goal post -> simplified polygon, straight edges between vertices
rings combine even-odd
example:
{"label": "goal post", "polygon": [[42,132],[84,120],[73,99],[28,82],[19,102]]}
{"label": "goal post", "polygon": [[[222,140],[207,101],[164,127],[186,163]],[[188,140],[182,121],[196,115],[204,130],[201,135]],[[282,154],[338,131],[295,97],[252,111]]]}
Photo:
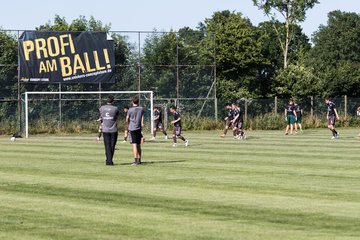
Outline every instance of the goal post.
{"label": "goal post", "polygon": [[[33,101],[39,101],[38,105],[32,106],[32,110],[33,109],[41,106],[41,101],[49,103],[49,102],[56,103],[58,121],[61,122],[63,113],[66,107],[62,106],[62,102],[73,102],[86,101],[90,107],[92,112],[98,113],[98,109],[104,99],[103,100],[102,95],[114,95],[115,101],[115,106],[118,99],[130,105],[131,97],[135,95],[140,95],[140,106],[144,106],[145,111],[150,109],[150,114],[149,118],[151,135],[153,132],[154,124],[152,120],[153,116],[153,91],[94,91],[62,92],[24,92],[24,102],[25,124],[25,135],[27,139],[29,136],[29,121],[30,103]],[[48,110],[55,106],[54,104],[48,104],[44,107]],[[81,104],[78,104],[77,108],[82,108]],[[144,100],[146,104],[142,104]],[[79,96],[78,98],[75,96]]]}

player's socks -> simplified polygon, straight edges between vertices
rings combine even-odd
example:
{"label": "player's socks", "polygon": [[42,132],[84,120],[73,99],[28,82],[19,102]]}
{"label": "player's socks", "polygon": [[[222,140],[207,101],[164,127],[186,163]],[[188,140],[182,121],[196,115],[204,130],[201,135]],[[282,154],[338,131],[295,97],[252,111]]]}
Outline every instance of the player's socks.
{"label": "player's socks", "polygon": [[173,143],[176,144],[177,143],[176,136],[174,136],[173,139]]}
{"label": "player's socks", "polygon": [[177,137],[184,141],[186,141],[186,140],[183,136],[179,136]]}
{"label": "player's socks", "polygon": [[224,135],[226,135],[228,130],[226,127],[223,132]]}
{"label": "player's socks", "polygon": [[335,129],[331,129],[333,136],[336,137],[337,133]]}

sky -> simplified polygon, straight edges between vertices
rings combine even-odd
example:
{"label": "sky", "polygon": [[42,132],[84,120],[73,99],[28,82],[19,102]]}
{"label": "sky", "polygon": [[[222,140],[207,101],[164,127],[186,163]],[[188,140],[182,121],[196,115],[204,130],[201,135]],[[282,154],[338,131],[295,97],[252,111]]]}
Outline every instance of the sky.
{"label": "sky", "polygon": [[[32,30],[41,25],[53,20],[55,15],[57,14],[66,19],[68,23],[82,15],[88,18],[92,16],[106,24],[111,23],[111,30],[116,31],[150,31],[156,29],[159,31],[179,30],[178,29],[186,26],[195,29],[199,22],[211,17],[214,12],[225,10],[240,12],[246,17],[255,25],[268,19],[257,7],[253,6],[252,0],[102,0],[62,0],[58,1],[44,0],[6,0],[1,3],[0,26],[3,29],[9,29]],[[360,0],[320,0],[320,4],[315,5],[315,7],[307,12],[307,18],[301,25],[306,35],[310,37],[318,29],[321,24],[326,25],[328,12],[335,10],[349,11],[360,13]]]}

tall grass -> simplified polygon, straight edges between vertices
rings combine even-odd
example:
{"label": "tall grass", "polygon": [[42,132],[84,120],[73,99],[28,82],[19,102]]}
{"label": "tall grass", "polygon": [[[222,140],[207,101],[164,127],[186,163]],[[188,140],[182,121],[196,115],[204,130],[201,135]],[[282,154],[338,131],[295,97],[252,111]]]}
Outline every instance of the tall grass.
{"label": "tall grass", "polygon": [[[41,119],[30,124],[29,129],[29,134],[45,134],[78,133],[97,133],[99,125],[94,121],[75,121],[59,123],[60,122]],[[277,130],[284,129],[286,124],[285,122],[284,115],[279,114],[275,115],[270,113],[248,118],[245,122],[245,129],[250,130]],[[184,130],[218,130],[223,129],[225,125],[225,121],[207,117],[198,118],[193,116],[185,116],[182,119],[182,125]],[[303,117],[302,122],[303,128],[307,129],[312,128],[323,128],[327,126],[326,119],[322,116],[315,116],[314,117],[308,116]],[[19,128],[16,120],[4,120],[0,122],[0,135],[12,134],[18,131]],[[360,117],[352,116],[353,117],[342,118],[336,122],[336,127],[351,127],[360,128]],[[125,126],[123,122],[119,121],[119,128],[122,132]],[[150,123],[145,126],[146,130],[150,131]],[[170,123],[167,129],[171,130],[172,128]]]}

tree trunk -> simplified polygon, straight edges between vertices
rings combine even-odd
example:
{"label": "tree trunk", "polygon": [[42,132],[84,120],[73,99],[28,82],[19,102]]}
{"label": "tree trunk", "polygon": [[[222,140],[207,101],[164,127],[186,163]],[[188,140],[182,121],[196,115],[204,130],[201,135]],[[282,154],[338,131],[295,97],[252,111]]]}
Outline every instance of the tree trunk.
{"label": "tree trunk", "polygon": [[284,69],[286,69],[288,65],[288,52],[290,41],[290,26],[289,21],[290,23],[289,14],[289,6],[290,8],[289,4],[287,9],[288,9],[286,13],[286,20],[285,24],[286,32],[285,42],[284,53]]}

